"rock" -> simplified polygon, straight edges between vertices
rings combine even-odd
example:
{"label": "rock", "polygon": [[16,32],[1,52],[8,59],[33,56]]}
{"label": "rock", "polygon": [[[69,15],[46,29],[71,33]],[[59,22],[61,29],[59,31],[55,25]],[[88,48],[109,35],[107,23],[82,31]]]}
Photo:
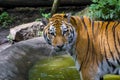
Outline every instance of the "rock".
{"label": "rock", "polygon": [[75,16],[90,16],[89,12],[89,10],[90,12],[89,7],[85,7],[84,9],[76,13]]}
{"label": "rock", "polygon": [[9,33],[9,29],[0,29],[0,45],[5,44],[3,43],[8,43],[8,41],[7,37]]}
{"label": "rock", "polygon": [[3,38],[1,39],[0,37],[0,45],[1,45],[8,42],[8,39],[7,38]]}
{"label": "rock", "polygon": [[5,44],[1,44],[0,47],[0,52],[7,48],[11,46],[11,44],[9,43],[3,43]]}
{"label": "rock", "polygon": [[[0,80],[28,80],[28,74],[29,70],[36,62],[36,61],[46,58],[50,57],[50,52],[53,51],[51,46],[47,44],[46,43],[44,39],[42,38],[44,37],[40,37],[40,38],[29,39],[29,40],[19,42],[15,44],[14,44],[1,52],[0,53]],[[57,53],[53,53],[54,56]]]}
{"label": "rock", "polygon": [[24,40],[30,39],[34,37],[38,37],[41,36],[41,31],[43,30],[44,26],[42,22],[33,22],[31,23],[23,24],[10,29],[10,31],[9,38],[13,40],[14,41],[18,42]]}

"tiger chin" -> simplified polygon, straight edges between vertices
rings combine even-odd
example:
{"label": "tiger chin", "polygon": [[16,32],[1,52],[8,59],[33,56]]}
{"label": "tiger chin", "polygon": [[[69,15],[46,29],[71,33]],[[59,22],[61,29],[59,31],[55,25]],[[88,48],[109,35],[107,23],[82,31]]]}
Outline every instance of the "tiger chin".
{"label": "tiger chin", "polygon": [[64,51],[68,51],[75,61],[77,69],[80,73],[81,80],[102,80],[104,75],[107,74],[116,74],[120,75],[120,68],[117,66],[120,66],[120,22],[116,21],[115,22],[111,21],[107,22],[108,21],[94,21],[90,19],[91,18],[85,16],[83,17],[76,16],[72,16],[69,14],[54,14],[50,19],[49,17],[48,23],[45,23],[46,25],[43,31],[43,34],[45,39],[47,43],[53,47],[56,52]]}

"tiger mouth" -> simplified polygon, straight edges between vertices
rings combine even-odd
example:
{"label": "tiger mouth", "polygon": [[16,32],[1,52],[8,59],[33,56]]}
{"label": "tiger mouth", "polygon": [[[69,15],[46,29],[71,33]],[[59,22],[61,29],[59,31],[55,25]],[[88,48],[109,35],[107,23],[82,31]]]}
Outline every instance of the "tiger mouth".
{"label": "tiger mouth", "polygon": [[55,51],[58,52],[66,51],[65,47],[64,49],[62,48],[54,48]]}

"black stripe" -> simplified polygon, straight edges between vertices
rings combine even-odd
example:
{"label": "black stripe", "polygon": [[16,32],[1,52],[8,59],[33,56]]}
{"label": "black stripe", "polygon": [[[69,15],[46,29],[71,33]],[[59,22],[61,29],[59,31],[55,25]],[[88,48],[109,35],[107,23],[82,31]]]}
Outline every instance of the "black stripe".
{"label": "black stripe", "polygon": [[107,73],[111,73],[111,69],[107,68]]}
{"label": "black stripe", "polygon": [[116,41],[115,32],[115,28],[119,25],[119,21],[118,23],[114,25],[112,29],[113,33],[113,35],[115,46],[117,53],[120,59],[120,54],[116,45],[117,44]]}
{"label": "black stripe", "polygon": [[92,50],[91,54],[92,52],[93,62],[93,66],[94,64],[95,55],[94,52],[94,46],[92,41]]}
{"label": "black stripe", "polygon": [[113,54],[110,48],[108,41],[107,40],[108,47],[113,60],[114,62],[115,59]]}
{"label": "black stripe", "polygon": [[108,65],[111,66],[111,65],[107,58],[107,54],[104,46],[105,56],[105,58]]}
{"label": "black stripe", "polygon": [[101,47],[102,45],[102,35],[103,37],[102,33],[101,33],[104,22],[102,22],[101,29],[100,28],[101,38]]}
{"label": "black stripe", "polygon": [[51,45],[51,39],[49,39],[49,38],[46,33],[46,38],[44,39],[46,39],[48,44]]}
{"label": "black stripe", "polygon": [[[70,23],[73,22],[76,22],[76,19],[73,17],[71,17]],[[74,24],[77,25],[77,23]],[[74,21],[72,21],[72,20],[73,20]]]}
{"label": "black stripe", "polygon": [[97,53],[95,57],[96,59],[97,66],[99,66],[99,64],[97,55]]}
{"label": "black stripe", "polygon": [[81,66],[79,70],[80,72],[82,70],[84,61],[81,61]]}
{"label": "black stripe", "polygon": [[113,73],[116,68],[116,66],[115,65],[111,63],[111,68],[112,66],[113,71]]}
{"label": "black stripe", "polygon": [[90,24],[92,20],[89,18],[89,19]]}
{"label": "black stripe", "polygon": [[120,47],[120,39],[118,35],[119,35],[117,32],[118,42]]}
{"label": "black stripe", "polygon": [[120,60],[118,59],[116,59],[118,64],[120,65]]}
{"label": "black stripe", "polygon": [[51,45],[51,40],[49,39],[47,35],[49,33],[45,33],[44,31],[43,35],[47,43]]}
{"label": "black stripe", "polygon": [[118,75],[119,75],[119,70],[117,70],[115,74]]}
{"label": "black stripe", "polygon": [[92,28],[92,32],[94,38],[94,21],[92,21],[92,27],[91,25]]}
{"label": "black stripe", "polygon": [[92,54],[93,64],[93,66],[95,61],[98,67],[99,66],[97,54],[94,50],[96,50],[93,43],[92,44]]}
{"label": "black stripe", "polygon": [[[113,61],[115,60],[114,56],[110,48],[110,46],[108,42],[108,36],[107,36],[107,44],[108,44],[108,46],[110,53],[111,54]],[[108,34],[107,34],[108,35]]]}
{"label": "black stripe", "polygon": [[99,30],[103,29],[101,28],[105,26],[103,26],[104,24],[104,22],[102,22],[102,24],[100,28],[102,29]]}
{"label": "black stripe", "polygon": [[87,51],[85,58],[85,63],[84,63],[86,66],[88,62],[90,57],[89,55],[89,51],[90,39],[87,31],[88,42]]}
{"label": "black stripe", "polygon": [[105,32],[106,32],[107,42],[110,53],[112,57],[113,61],[115,60],[112,52],[110,48],[110,46],[108,42],[108,24],[107,24]]}
{"label": "black stripe", "polygon": [[84,17],[82,15],[81,19],[84,25],[85,30],[87,30],[87,27],[84,21]]}
{"label": "black stripe", "polygon": [[75,36],[75,30],[71,25],[70,33],[73,34],[71,42],[72,43],[74,39],[73,37]]}
{"label": "black stripe", "polygon": [[97,29],[95,34],[98,35],[99,32],[100,34],[100,30],[99,26],[100,28],[100,23],[98,21],[98,24]]}
{"label": "black stripe", "polygon": [[[83,66],[84,65],[82,64],[87,65],[87,63],[89,59],[89,48],[90,40],[89,36],[88,31],[87,31],[88,43],[86,55],[84,57],[83,62],[82,60],[80,71]],[[86,30],[87,30],[87,27],[84,21],[84,17],[82,15],[81,19],[83,23],[85,31]]]}
{"label": "black stripe", "polygon": [[109,21],[106,26],[105,32],[107,32],[107,31],[109,25]]}
{"label": "black stripe", "polygon": [[[118,47],[116,46],[117,42],[116,41],[118,40],[115,40],[115,46],[118,53],[120,59],[120,53]],[[115,28],[119,25],[119,21],[118,23],[115,27]],[[120,37],[116,37],[118,36],[116,34],[115,39],[118,38]],[[120,46],[119,40],[118,42],[119,46]],[[115,32],[117,32],[116,30]]]}
{"label": "black stripe", "polygon": [[100,24],[100,22],[98,22],[98,26],[97,30],[99,28]]}
{"label": "black stripe", "polygon": [[[102,53],[101,49],[102,47],[101,48],[102,44],[102,33],[101,33],[103,25],[104,25],[104,22],[102,22],[102,25],[100,27],[100,32],[99,32],[101,35],[100,39],[101,37],[101,41],[99,42],[100,52],[101,53]],[[102,62],[101,65],[102,68],[100,69],[104,70],[103,65],[104,64],[103,61]],[[101,54],[101,55],[102,59],[103,60],[104,56]]]}
{"label": "black stripe", "polygon": [[102,53],[101,48],[101,46],[99,42],[99,46],[100,50],[99,48],[100,52],[101,59],[102,61],[104,57],[103,56],[101,53]]}
{"label": "black stripe", "polygon": [[50,46],[51,45],[51,41],[47,38],[47,42]]}
{"label": "black stripe", "polygon": [[102,60],[101,64],[101,68],[103,72],[104,71],[104,67],[103,64],[104,64]]}

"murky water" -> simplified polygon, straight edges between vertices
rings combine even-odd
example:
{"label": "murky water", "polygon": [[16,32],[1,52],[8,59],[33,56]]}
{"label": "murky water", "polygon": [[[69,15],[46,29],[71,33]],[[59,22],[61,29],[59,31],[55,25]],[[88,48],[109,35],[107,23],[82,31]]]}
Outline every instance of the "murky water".
{"label": "murky water", "polygon": [[108,74],[104,76],[104,80],[120,80],[120,75],[116,75]]}
{"label": "murky water", "polygon": [[[74,62],[70,56],[66,55],[61,55],[63,56],[58,56],[50,58],[45,59],[38,62],[33,67],[29,72],[29,80],[80,80],[79,74],[74,65],[75,65]],[[105,75],[104,78],[104,80],[120,80],[120,76],[116,75]]]}
{"label": "murky water", "polygon": [[62,55],[64,56],[60,56],[51,58],[45,59],[41,61],[40,61],[35,65],[34,66],[30,71],[29,74],[29,80],[80,80],[79,74],[74,65],[74,63],[71,57],[67,55]]}

